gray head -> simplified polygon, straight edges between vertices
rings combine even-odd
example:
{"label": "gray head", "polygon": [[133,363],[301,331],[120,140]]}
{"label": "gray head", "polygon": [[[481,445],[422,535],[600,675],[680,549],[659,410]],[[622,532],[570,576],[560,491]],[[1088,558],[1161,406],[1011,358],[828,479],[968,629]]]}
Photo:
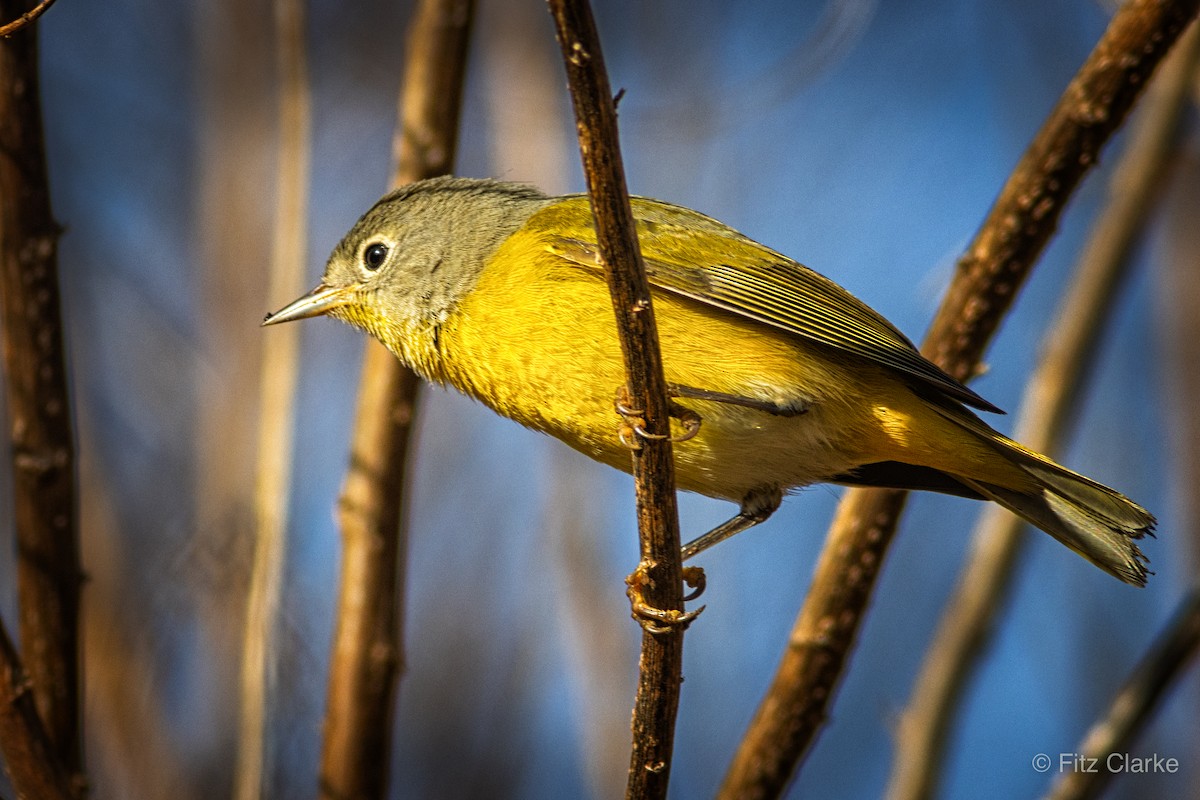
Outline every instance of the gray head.
{"label": "gray head", "polygon": [[441,177],[409,184],[385,196],[360,218],[329,256],[322,282],[314,291],[264,320],[267,325],[326,313],[363,328],[391,346],[396,335],[437,325],[476,283],[484,264],[507,237],[517,230],[530,215],[554,200],[529,186],[488,180]]}

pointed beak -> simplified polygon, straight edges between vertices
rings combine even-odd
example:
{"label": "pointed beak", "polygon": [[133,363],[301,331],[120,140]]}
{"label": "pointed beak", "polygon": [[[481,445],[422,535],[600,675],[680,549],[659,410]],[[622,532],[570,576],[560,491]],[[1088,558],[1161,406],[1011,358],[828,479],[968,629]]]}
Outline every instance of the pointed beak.
{"label": "pointed beak", "polygon": [[261,324],[265,326],[323,315],[334,309],[350,302],[354,286],[330,287],[320,283],[315,289],[275,312],[267,314]]}

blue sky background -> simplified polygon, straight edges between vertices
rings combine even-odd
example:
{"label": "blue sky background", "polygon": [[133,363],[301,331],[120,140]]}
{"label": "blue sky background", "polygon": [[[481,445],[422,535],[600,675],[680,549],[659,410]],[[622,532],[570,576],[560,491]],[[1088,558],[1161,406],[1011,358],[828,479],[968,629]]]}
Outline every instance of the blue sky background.
{"label": "blue sky background", "polygon": [[[266,295],[275,163],[273,48],[269,4],[117,1],[59,3],[42,22],[43,88],[54,206],[65,227],[61,261],[83,464],[90,754],[96,797],[228,795],[236,720],[236,668],[253,521],[251,509],[261,315],[291,299]],[[830,276],[920,340],[953,269],[1016,160],[1106,25],[1106,8],[1078,0],[755,3],[611,0],[596,7],[611,82],[626,91],[619,114],[630,191],[694,207]],[[622,791],[638,641],[621,582],[637,561],[630,481],[449,391],[425,392],[410,507],[411,535],[405,603],[407,659],[395,732],[394,797],[606,797]],[[1010,604],[956,726],[941,797],[1009,797],[1041,794],[1049,780],[1030,766],[1034,754],[1072,751],[1181,597],[1195,563],[1185,530],[1169,401],[1161,272],[1189,228],[1179,212],[1155,218],[1109,329],[1065,463],[1122,490],[1159,514],[1160,537],[1146,546],[1157,574],[1142,592],[1115,582],[1040,533],[1032,533]],[[797,493],[770,522],[705,554],[707,611],[688,633],[672,792],[678,798],[710,796],[775,668],[842,489],[820,486]],[[339,549],[333,511],[344,469],[362,342],[359,334],[329,321],[304,322],[291,535],[273,735],[275,797],[313,797]],[[828,724],[789,796],[877,798],[887,781],[895,722],[962,561],[979,504],[925,494],[911,500]],[[386,189],[407,4],[318,0],[308,10],[314,119],[308,274],[313,283],[341,233]],[[482,0],[472,53],[457,172],[532,182],[553,193],[583,189],[559,57],[543,3]],[[1104,165],[1077,194],[1057,235],[998,336],[976,390],[1011,412],[1104,190]],[[1112,797],[1181,797],[1197,778],[1196,682],[1187,678],[1131,753],[1178,757],[1180,775],[1119,779]],[[685,495],[681,507],[684,534],[706,530],[735,511],[726,503]],[[1196,181],[1197,143],[1193,124],[1171,174],[1174,182]],[[1013,416],[989,420],[1008,432]]]}

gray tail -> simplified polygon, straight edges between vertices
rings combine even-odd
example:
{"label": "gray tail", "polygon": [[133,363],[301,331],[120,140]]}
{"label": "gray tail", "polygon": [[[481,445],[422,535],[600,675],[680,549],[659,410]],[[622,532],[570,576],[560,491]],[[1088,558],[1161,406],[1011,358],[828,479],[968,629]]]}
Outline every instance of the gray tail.
{"label": "gray tail", "polygon": [[1102,569],[1131,585],[1145,586],[1148,561],[1135,542],[1153,531],[1156,521],[1148,511],[1116,491],[1068,469],[996,432],[972,414],[960,409],[932,406],[942,416],[990,443],[1015,471],[1011,475],[970,478],[956,473],[953,477],[1048,533]]}
{"label": "gray tail", "polygon": [[1148,511],[1115,491],[1019,448],[1005,454],[1033,479],[1037,487],[1032,491],[1020,491],[978,481],[961,479],[968,485],[1049,534],[1099,567],[1123,581],[1138,586],[1146,585],[1148,560],[1135,542],[1154,529],[1155,519]]}

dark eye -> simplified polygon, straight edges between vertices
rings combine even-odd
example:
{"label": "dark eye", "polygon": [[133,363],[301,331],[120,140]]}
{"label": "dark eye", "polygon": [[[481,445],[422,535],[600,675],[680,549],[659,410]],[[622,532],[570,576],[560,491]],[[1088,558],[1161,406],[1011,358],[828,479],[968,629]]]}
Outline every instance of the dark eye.
{"label": "dark eye", "polygon": [[374,271],[380,268],[386,260],[388,253],[388,247],[381,243],[375,243],[368,246],[364,251],[363,260],[367,269]]}

